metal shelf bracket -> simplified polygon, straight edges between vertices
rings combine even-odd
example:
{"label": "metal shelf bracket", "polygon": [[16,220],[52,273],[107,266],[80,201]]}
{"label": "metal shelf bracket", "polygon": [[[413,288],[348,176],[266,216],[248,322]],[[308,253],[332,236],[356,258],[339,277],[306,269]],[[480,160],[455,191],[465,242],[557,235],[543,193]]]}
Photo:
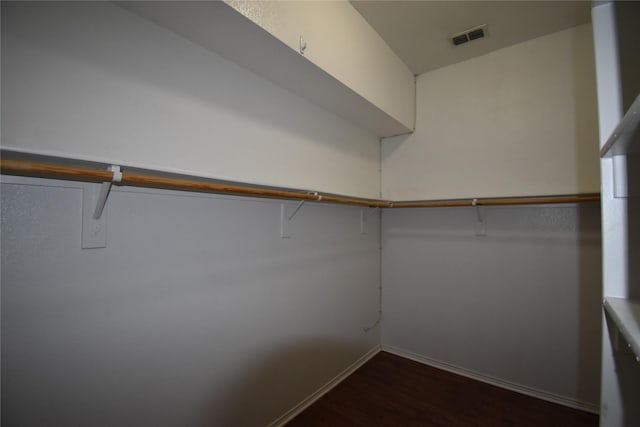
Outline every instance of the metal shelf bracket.
{"label": "metal shelf bracket", "polygon": [[289,228],[289,223],[295,216],[305,203],[305,200],[300,200],[296,207],[290,212],[292,213],[287,213],[286,204],[281,202],[281,238],[291,238],[291,234]]}
{"label": "metal shelf bracket", "polygon": [[486,236],[486,223],[482,209],[482,207],[477,203],[479,199],[474,198],[472,202],[472,206],[475,207],[477,219],[475,230],[476,236]]}
{"label": "metal shelf bracket", "polygon": [[122,178],[122,174],[119,166],[113,165],[108,169],[113,172],[113,177],[111,182],[104,182],[102,183],[100,191],[94,212],[93,218],[97,220],[101,217],[113,183],[116,182],[121,182]]}
{"label": "metal shelf bracket", "polygon": [[82,248],[85,249],[106,247],[106,217],[104,210],[113,182],[121,182],[122,178],[122,174],[119,166],[113,165],[108,169],[114,173],[111,181],[96,185],[92,184],[83,190],[83,210],[82,233]]}

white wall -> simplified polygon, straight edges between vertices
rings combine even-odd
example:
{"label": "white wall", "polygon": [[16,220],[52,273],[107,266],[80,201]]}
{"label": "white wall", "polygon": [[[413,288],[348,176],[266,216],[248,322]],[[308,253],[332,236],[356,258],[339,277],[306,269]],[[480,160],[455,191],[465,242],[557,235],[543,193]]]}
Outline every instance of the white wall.
{"label": "white wall", "polygon": [[[76,424],[85,425],[265,425],[300,401],[380,342],[376,331],[366,335],[361,329],[376,322],[379,278],[378,220],[368,209],[367,235],[359,234],[359,208],[306,204],[294,219],[292,240],[279,238],[279,201],[233,199],[162,191],[118,189],[108,201],[108,248],[80,250],[81,196],[85,184],[2,177],[2,421],[8,425]],[[148,167],[218,178],[375,197],[379,192],[378,141],[374,136],[206,50],[110,3],[2,3],[2,147]],[[384,242],[385,317],[384,344],[430,360],[434,359],[567,398],[593,402],[596,385],[585,371],[597,364],[588,332],[599,326],[591,314],[593,279],[599,277],[599,239],[592,234],[597,215],[592,208],[487,208],[489,237],[473,236],[475,213],[469,210],[402,210],[385,212]],[[420,161],[425,139],[418,133],[402,144],[384,141],[385,183],[414,180],[412,193],[385,190],[385,197],[438,198]],[[469,335],[467,323],[443,322],[461,294],[466,297],[464,318],[473,320],[476,335]],[[522,329],[491,328],[511,315]],[[520,303],[520,311],[503,311],[506,295]],[[488,316],[481,300],[506,317]],[[419,132],[431,132],[429,122],[421,119]],[[439,174],[437,164],[448,160],[436,158],[429,168]],[[495,365],[511,356],[518,364]],[[415,152],[402,150],[414,144],[423,147]],[[538,374],[548,368],[557,378]],[[394,161],[405,162],[392,174]],[[536,337],[525,341],[522,330]]]}
{"label": "white wall", "polygon": [[2,426],[151,426],[264,426],[285,413],[379,343],[378,329],[365,333],[362,328],[373,325],[378,315],[379,230],[378,211],[366,209],[365,235],[360,233],[360,208],[306,203],[291,223],[292,239],[280,239],[280,201],[232,198],[154,190],[114,189],[107,204],[107,248],[80,250],[82,188],[95,184],[3,177],[1,230],[2,258]]}
{"label": "white wall", "polygon": [[472,208],[403,209],[384,210],[382,236],[383,299],[384,315],[382,338],[383,348],[438,366],[538,396],[597,411],[599,395],[601,260],[600,222],[599,203],[577,205],[528,207],[483,207],[487,236],[476,236],[476,211]]}
{"label": "white wall", "polygon": [[211,52],[111,3],[95,2],[2,3],[2,146],[8,148],[176,171],[222,179],[372,197],[379,195],[379,142],[375,136]]}
{"label": "white wall", "polygon": [[383,139],[382,148],[382,193],[384,198],[399,200],[441,199],[571,194],[599,192],[597,124],[593,48],[590,25],[586,24],[496,51],[486,55],[420,75],[417,80],[417,108],[416,131],[413,135]]}

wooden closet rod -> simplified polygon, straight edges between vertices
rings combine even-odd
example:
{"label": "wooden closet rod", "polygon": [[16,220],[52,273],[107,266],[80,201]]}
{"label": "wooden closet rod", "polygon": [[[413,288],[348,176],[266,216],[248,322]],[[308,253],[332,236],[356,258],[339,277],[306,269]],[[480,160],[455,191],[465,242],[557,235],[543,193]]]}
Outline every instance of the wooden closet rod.
{"label": "wooden closet rod", "polygon": [[583,202],[596,202],[600,201],[600,195],[587,195],[583,196],[578,196],[532,197],[512,198],[490,199],[475,199],[476,201],[474,205],[474,199],[468,200],[453,201],[397,202],[392,203],[392,208],[408,208],[431,207],[445,207],[468,206],[485,206],[508,205],[554,204],[574,203]]}
{"label": "wooden closet rod", "polygon": [[[236,185],[207,182],[176,178],[163,177],[123,172],[121,180],[114,184],[188,191],[242,195],[258,197],[270,197],[274,198],[316,201],[357,205],[372,207],[388,207],[390,203],[379,200],[371,200],[296,191],[266,189]],[[66,179],[96,182],[112,182],[114,174],[110,171],[27,161],[6,159],[0,159],[0,171],[4,174]]]}
{"label": "wooden closet rod", "polygon": [[[600,201],[600,195],[579,196],[555,197],[484,199],[442,201],[406,202],[396,202],[372,199],[363,199],[297,191],[265,189],[246,186],[207,182],[176,178],[172,178],[123,172],[120,181],[114,184],[188,191],[242,195],[258,197],[265,197],[346,204],[382,208],[456,207],[462,206],[519,205],[590,202]],[[9,159],[0,159],[0,172],[5,174],[76,180],[94,182],[113,182],[114,175],[113,171]]]}

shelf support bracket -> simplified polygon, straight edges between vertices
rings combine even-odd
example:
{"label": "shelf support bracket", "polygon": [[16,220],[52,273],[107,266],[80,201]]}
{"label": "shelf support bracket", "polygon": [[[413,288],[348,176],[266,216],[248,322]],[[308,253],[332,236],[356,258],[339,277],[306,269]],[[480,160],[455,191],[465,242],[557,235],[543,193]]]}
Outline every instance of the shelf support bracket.
{"label": "shelf support bracket", "polygon": [[104,182],[102,183],[100,191],[94,212],[93,217],[95,220],[99,220],[102,215],[103,211],[111,189],[113,182],[121,182],[122,178],[122,174],[119,166],[113,165],[108,169],[113,172],[113,177],[111,182]]}
{"label": "shelf support bracket", "polygon": [[304,204],[305,202],[305,200],[301,200],[287,219],[289,221],[291,221],[295,216]]}
{"label": "shelf support bracket", "polygon": [[476,236],[486,236],[486,222],[483,214],[482,207],[477,203],[479,199],[474,198],[472,202],[472,206],[474,206],[476,211],[477,220],[476,224],[475,231]]}
{"label": "shelf support bracket", "polygon": [[362,208],[360,210],[360,234],[365,235],[366,233],[365,225],[366,219],[365,210],[366,209]]}
{"label": "shelf support bracket", "polygon": [[106,247],[106,217],[104,210],[113,182],[121,182],[122,178],[122,174],[119,166],[114,165],[108,169],[113,172],[112,181],[99,184],[91,184],[83,189],[83,207],[82,230],[82,240],[81,245],[82,249],[101,248]]}
{"label": "shelf support bracket", "polygon": [[297,205],[290,214],[286,214],[286,204],[281,202],[281,238],[291,238],[291,234],[289,230],[289,223],[295,216],[305,203],[305,200],[300,200]]}

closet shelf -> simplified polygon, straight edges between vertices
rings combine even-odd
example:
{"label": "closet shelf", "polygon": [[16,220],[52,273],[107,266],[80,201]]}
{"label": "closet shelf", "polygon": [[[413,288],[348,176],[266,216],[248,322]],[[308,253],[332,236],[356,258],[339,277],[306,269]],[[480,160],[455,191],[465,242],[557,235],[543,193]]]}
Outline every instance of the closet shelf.
{"label": "closet shelf", "polygon": [[640,302],[633,301],[628,299],[615,297],[605,297],[603,304],[605,309],[615,323],[619,331],[624,337],[638,360],[640,361]]}
{"label": "closet shelf", "polygon": [[[240,65],[284,88],[374,133],[379,137],[386,137],[413,132],[414,123],[400,117],[397,111],[393,114],[387,111],[389,106],[372,102],[369,95],[359,93],[342,79],[335,77],[333,71],[321,68],[299,52],[236,10],[226,1],[117,1],[118,5]],[[408,96],[403,102],[413,105],[414,100]],[[394,81],[378,81],[376,85],[385,85]],[[274,15],[273,20],[282,19]]]}
{"label": "closet shelf", "polygon": [[640,152],[640,94],[639,94],[620,122],[602,148],[600,152],[600,157],[609,157],[617,155],[622,155]]}

